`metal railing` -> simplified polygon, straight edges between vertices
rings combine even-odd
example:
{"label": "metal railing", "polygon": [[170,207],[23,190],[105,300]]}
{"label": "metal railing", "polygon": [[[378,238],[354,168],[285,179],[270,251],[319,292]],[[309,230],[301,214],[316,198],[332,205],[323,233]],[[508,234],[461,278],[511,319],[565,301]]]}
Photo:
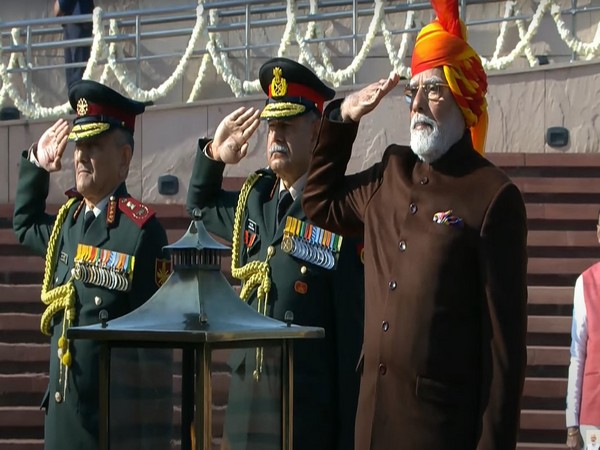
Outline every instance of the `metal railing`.
{"label": "metal railing", "polygon": [[[229,37],[218,50],[234,60],[240,79],[250,80],[257,68],[251,63],[254,59],[275,56],[282,43],[274,38],[287,24],[286,4],[280,1],[224,0],[203,3],[203,14],[207,16],[213,11],[217,18],[216,23],[208,23],[198,44],[192,53],[192,58],[202,58],[207,52],[208,36],[215,33]],[[181,58],[197,17],[196,13],[197,3],[163,8],[110,12],[102,12],[102,27],[107,28],[110,21],[117,21],[119,34],[106,34],[106,45],[115,44],[127,49],[126,53],[116,58],[116,64],[133,65],[135,72],[132,83],[141,88],[144,83],[144,64],[154,61]],[[93,38],[65,41],[62,36],[62,24],[92,22],[92,14],[7,22],[0,23],[0,34],[5,73],[12,76],[21,75],[23,95],[28,101],[32,101],[34,90],[33,79],[36,74],[48,71],[63,71],[68,67],[85,67],[87,62],[65,64],[60,50],[70,46],[92,46]],[[342,32],[306,38],[306,43],[315,46],[322,42],[335,48],[337,58],[354,59],[366,37],[365,26],[373,15],[375,2],[362,0],[320,0],[317,13],[311,13],[309,1],[295,1],[297,25],[313,23],[322,28],[343,22]],[[409,11],[418,12],[417,19],[409,28],[387,26],[392,36],[413,35],[433,17],[429,1],[414,2],[387,0],[384,7],[385,19],[388,24],[399,24]],[[485,0],[461,0],[461,15],[469,28],[498,25],[505,21],[529,21],[534,12],[512,16],[508,19],[496,17],[473,18],[469,13],[472,6],[493,3]],[[562,9],[561,14],[571,18],[571,33],[576,36],[576,16],[600,10],[600,5],[578,5],[577,0],[571,0],[570,6]],[[174,42],[168,50],[162,45],[152,45],[153,41],[168,39]],[[12,56],[19,56],[20,62],[11,66],[7,63]],[[100,65],[108,64],[105,58],[98,61]],[[569,59],[574,60],[578,57],[574,52]],[[6,103],[6,89],[2,101]],[[16,35],[20,42],[13,42]],[[353,75],[350,82],[357,81]]]}

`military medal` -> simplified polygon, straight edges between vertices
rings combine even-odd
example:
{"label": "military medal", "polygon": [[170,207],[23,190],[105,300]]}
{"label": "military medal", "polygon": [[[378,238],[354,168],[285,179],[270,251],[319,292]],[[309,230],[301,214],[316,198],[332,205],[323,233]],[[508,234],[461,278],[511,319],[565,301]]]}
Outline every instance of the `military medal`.
{"label": "military medal", "polygon": [[79,243],[74,261],[73,277],[78,280],[112,290],[127,291],[131,288],[135,257],[127,254],[91,246]]}
{"label": "military medal", "polygon": [[284,234],[281,244],[281,249],[292,256],[310,263],[317,266],[330,270],[334,268],[336,264],[342,241],[342,237],[309,223],[300,220],[292,216],[288,216],[285,223]]}

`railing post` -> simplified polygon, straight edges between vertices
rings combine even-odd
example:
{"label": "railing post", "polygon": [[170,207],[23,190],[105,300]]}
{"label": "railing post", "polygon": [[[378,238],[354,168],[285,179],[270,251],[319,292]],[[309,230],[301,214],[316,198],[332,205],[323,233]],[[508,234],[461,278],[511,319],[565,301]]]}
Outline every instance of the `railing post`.
{"label": "railing post", "polygon": [[[576,24],[577,4],[577,0],[571,0],[571,30],[572,36],[576,36]],[[576,60],[578,56],[576,52],[572,49],[571,55],[570,62],[572,62]]]}
{"label": "railing post", "polygon": [[244,50],[245,58],[245,79],[250,81],[251,77],[249,60],[250,62],[250,50],[249,45],[250,47],[251,33],[251,18],[250,20],[251,12],[251,7],[250,3],[247,3],[245,9],[245,52]]}
{"label": "railing post", "polygon": [[141,40],[140,36],[141,22],[141,18],[139,14],[136,14],[135,27],[135,44],[136,66],[136,85],[139,89],[141,86],[141,77],[140,56],[140,48]]}
{"label": "railing post", "polygon": [[31,43],[31,27],[29,24],[26,28],[26,56],[25,61],[26,67],[24,68],[26,75],[26,87],[27,103],[30,104],[32,100],[32,74],[31,67],[33,67]]}

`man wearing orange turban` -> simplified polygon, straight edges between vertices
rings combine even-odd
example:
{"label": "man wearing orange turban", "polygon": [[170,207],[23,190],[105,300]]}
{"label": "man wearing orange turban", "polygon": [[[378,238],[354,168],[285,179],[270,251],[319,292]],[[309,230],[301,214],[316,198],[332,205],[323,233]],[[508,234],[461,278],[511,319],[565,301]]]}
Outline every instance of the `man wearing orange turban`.
{"label": "man wearing orange turban", "polygon": [[304,211],[318,225],[345,235],[364,234],[365,294],[365,324],[362,356],[357,367],[361,374],[361,387],[356,422],[355,450],[418,450],[441,447],[460,450],[515,450],[519,420],[520,402],[526,364],[526,246],[527,234],[525,206],[520,192],[504,173],[482,156],[487,125],[486,76],[476,52],[467,44],[465,28],[458,16],[458,0],[432,1],[438,18],[420,31],[412,58],[412,77],[404,92],[410,104],[410,146],[389,145],[381,161],[363,172],[345,176],[360,118],[374,109],[400,80],[396,73],[344,98],[330,103],[324,113],[318,142],[314,151],[303,198]]}

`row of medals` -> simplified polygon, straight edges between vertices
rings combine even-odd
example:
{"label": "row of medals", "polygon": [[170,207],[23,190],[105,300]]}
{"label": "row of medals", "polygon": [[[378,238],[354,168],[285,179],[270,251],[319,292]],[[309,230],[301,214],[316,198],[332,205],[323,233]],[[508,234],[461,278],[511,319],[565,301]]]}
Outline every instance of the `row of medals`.
{"label": "row of medals", "polygon": [[92,284],[112,290],[116,290],[125,292],[129,290],[131,282],[131,276],[135,259],[134,257],[114,251],[98,248],[83,244],[79,244],[72,271],[73,278],[83,282]]}
{"label": "row of medals", "polygon": [[[286,226],[286,231],[282,239],[281,248],[286,253],[315,265],[322,267],[329,270],[335,267],[337,261],[336,254],[332,248],[323,245],[317,242],[310,241],[298,235],[292,234],[291,230],[299,228],[292,222],[296,221],[300,222],[298,219],[288,216]],[[339,236],[339,244],[341,247],[341,236]]]}

